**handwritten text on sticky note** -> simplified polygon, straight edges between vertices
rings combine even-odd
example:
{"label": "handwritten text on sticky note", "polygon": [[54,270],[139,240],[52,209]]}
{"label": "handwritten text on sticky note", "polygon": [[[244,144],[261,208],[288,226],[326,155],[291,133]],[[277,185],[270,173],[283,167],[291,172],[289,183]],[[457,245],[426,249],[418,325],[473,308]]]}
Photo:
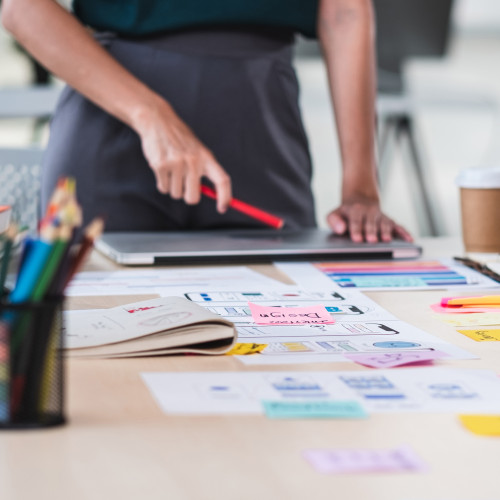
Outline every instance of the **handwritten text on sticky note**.
{"label": "handwritten text on sticky note", "polygon": [[479,342],[484,341],[500,341],[500,329],[478,329],[474,330],[458,330],[458,332],[462,334],[467,336],[472,339]]}
{"label": "handwritten text on sticky note", "polygon": [[304,307],[283,307],[263,306],[249,302],[248,304],[254,320],[256,324],[267,325],[296,325],[319,324],[333,324],[335,321],[323,305]]}
{"label": "handwritten text on sticky note", "polygon": [[446,354],[438,351],[406,351],[408,352],[386,353],[375,353],[371,354],[363,353],[348,353],[344,354],[345,357],[359,364],[375,368],[388,368],[410,364],[424,363],[428,363],[436,359],[446,357]]}
{"label": "handwritten text on sticky note", "polygon": [[370,450],[372,449],[334,449],[330,450],[316,449],[307,450],[303,452],[304,458],[319,472],[327,474],[332,474],[378,472],[417,472],[426,470],[427,466],[422,461],[410,447],[406,446],[394,449]]}

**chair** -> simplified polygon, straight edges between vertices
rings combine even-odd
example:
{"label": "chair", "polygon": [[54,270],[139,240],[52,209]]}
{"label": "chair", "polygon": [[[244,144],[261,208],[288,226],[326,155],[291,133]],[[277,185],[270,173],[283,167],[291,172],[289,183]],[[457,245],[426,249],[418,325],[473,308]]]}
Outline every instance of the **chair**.
{"label": "chair", "polygon": [[43,150],[35,147],[25,148],[0,148],[0,205],[10,205],[12,209],[12,218],[18,225],[26,227],[30,235],[36,233],[39,218],[40,204],[40,166]]}
{"label": "chair", "polygon": [[377,28],[377,50],[378,84],[377,110],[379,146],[379,180],[382,190],[386,183],[393,154],[396,145],[402,146],[407,145],[407,159],[408,173],[412,181],[414,203],[420,216],[421,234],[436,236],[443,233],[442,223],[434,204],[436,197],[433,188],[432,176],[422,159],[423,155],[422,146],[418,140],[414,118],[414,111],[416,104],[408,94],[404,84],[403,69],[405,61],[414,56],[436,57],[445,55],[450,29],[450,22],[453,0],[374,0]]}
{"label": "chair", "polygon": [[[0,204],[12,205],[13,211],[13,220],[19,224],[28,228],[29,233],[36,233],[39,217],[40,168],[43,151],[41,147],[32,145],[18,148],[0,147]],[[8,88],[0,88],[0,119],[34,118],[39,125],[35,125],[35,129],[49,120],[54,110],[62,88],[55,86],[39,85],[41,86],[32,86]]]}
{"label": "chair", "polygon": [[62,90],[59,86],[35,85],[31,86],[6,88],[0,88],[0,119],[21,118],[33,118],[48,119],[52,114],[56,106],[57,101]]}
{"label": "chair", "polygon": [[5,88],[0,88],[0,119],[15,119],[30,118],[34,119],[32,137],[31,141],[35,143],[40,142],[40,138],[43,136],[42,131],[52,115],[60,95],[62,91],[62,87],[54,85],[28,85],[28,86]]}

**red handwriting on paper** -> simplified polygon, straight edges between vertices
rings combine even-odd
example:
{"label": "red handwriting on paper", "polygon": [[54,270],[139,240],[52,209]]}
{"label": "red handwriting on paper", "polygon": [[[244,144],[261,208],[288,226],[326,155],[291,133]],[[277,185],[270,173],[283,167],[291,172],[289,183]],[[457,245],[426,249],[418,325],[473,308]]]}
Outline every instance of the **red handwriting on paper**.
{"label": "red handwriting on paper", "polygon": [[133,309],[127,309],[127,312],[130,313],[134,313],[142,311],[144,311],[156,308],[161,306],[150,306],[148,307],[140,307]]}

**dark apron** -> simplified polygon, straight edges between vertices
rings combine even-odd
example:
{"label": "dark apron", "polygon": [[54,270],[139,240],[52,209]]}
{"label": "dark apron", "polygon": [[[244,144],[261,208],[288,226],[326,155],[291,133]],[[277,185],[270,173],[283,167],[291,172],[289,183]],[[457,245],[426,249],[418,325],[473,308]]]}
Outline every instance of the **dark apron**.
{"label": "dark apron", "polygon": [[[284,218],[288,228],[316,226],[311,187],[311,159],[298,105],[298,84],[292,65],[292,37],[276,36],[258,32],[206,30],[165,35],[151,39],[129,40],[106,34],[96,36],[101,44],[127,69],[170,103],[178,114],[210,150],[231,177],[234,197]],[[52,121],[50,138],[42,166],[42,211],[46,205],[59,177],[70,176],[76,177],[78,199],[82,206],[86,223],[97,215],[105,215],[107,231],[124,231],[263,227],[260,223],[231,209],[224,216],[217,213],[214,201],[204,197],[198,206],[189,206],[157,191],[154,175],[144,159],[138,135],[130,128],[106,113],[70,88],[65,88]]]}

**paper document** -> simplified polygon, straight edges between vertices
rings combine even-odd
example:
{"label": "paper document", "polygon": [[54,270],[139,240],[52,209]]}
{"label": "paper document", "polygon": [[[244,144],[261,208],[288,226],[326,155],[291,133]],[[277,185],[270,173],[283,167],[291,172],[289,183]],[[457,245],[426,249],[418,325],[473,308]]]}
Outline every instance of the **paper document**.
{"label": "paper document", "polygon": [[[375,302],[357,290],[334,291],[329,283],[329,289],[320,290],[312,289],[306,291],[300,288],[288,286],[278,290],[260,291],[247,290],[190,292],[184,295],[196,303],[234,323],[238,331],[238,343],[263,343],[269,345],[260,355],[239,357],[247,365],[345,361],[344,353],[392,353],[414,351],[428,352],[440,351],[453,358],[470,359],[475,358],[467,352],[398,319]],[[284,325],[260,325],[255,322],[249,302],[278,312],[283,308],[325,307],[335,324]]]}
{"label": "paper document", "polygon": [[175,295],[192,290],[214,289],[225,288],[238,288],[243,282],[250,288],[261,288],[278,287],[283,284],[248,268],[244,266],[233,266],[231,267],[199,267],[162,269],[158,268],[135,270],[122,270],[106,272],[82,272],[77,274],[67,289],[67,296],[137,295],[142,294],[157,294],[161,296]]}
{"label": "paper document", "polygon": [[359,403],[366,412],[422,412],[490,414],[500,414],[500,378],[493,371],[434,368],[421,367],[392,370],[332,372],[217,372],[183,373],[142,373],[141,376],[157,402],[165,413],[186,415],[263,414],[263,401],[286,402],[354,401]]}
{"label": "paper document", "polygon": [[406,290],[464,288],[496,288],[500,287],[499,283],[472,269],[451,259],[441,259],[432,261],[417,260],[410,261],[325,262],[316,264],[298,263],[274,263],[277,267],[291,278],[298,286],[305,287],[314,286],[317,290],[326,287],[328,282],[339,290],[353,289],[370,290]]}

